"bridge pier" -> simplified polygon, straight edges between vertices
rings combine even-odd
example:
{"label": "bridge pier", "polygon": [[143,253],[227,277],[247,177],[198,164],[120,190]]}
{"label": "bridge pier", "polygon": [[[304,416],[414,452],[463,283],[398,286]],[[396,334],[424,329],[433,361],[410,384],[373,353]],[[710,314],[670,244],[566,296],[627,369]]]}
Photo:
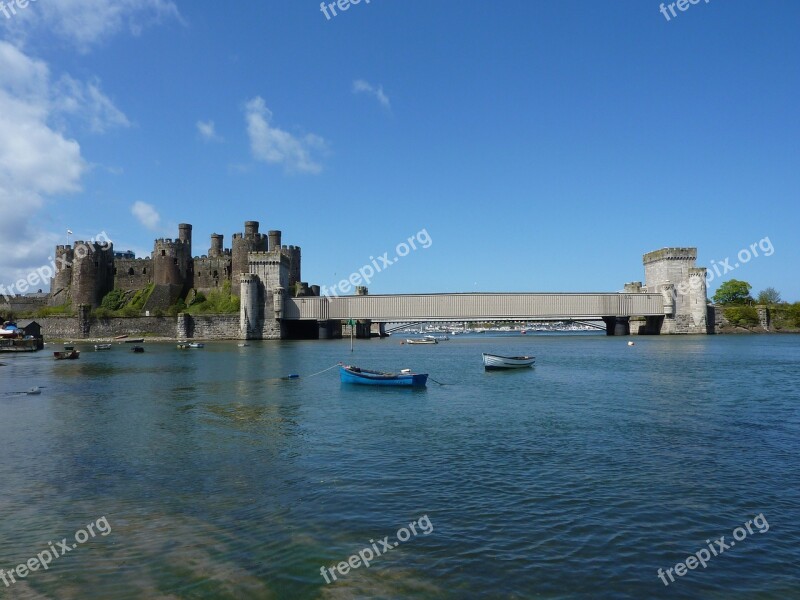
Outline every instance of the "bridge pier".
{"label": "bridge pier", "polygon": [[602,317],[606,325],[606,334],[609,336],[623,336],[630,335],[630,317]]}
{"label": "bridge pier", "polygon": [[356,339],[371,339],[371,320],[358,320],[356,323]]}
{"label": "bridge pier", "polygon": [[630,333],[633,335],[659,335],[664,321],[664,316],[647,316],[634,319],[632,317],[630,324]]}
{"label": "bridge pier", "polygon": [[324,321],[318,321],[319,335],[319,339],[340,339],[342,335],[341,321],[335,320],[328,320]]}

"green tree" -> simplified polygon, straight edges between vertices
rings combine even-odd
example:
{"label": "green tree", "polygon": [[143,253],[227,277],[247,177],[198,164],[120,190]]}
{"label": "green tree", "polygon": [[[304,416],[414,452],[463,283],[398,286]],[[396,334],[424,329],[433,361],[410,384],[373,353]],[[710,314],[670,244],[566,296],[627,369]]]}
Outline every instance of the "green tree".
{"label": "green tree", "polygon": [[748,282],[732,279],[722,283],[717,290],[713,297],[715,303],[723,305],[743,305],[753,301],[749,291],[753,288]]}
{"label": "green tree", "polygon": [[768,287],[759,293],[757,299],[757,304],[769,305],[773,305],[780,304],[782,300],[780,293],[776,289],[772,287]]}

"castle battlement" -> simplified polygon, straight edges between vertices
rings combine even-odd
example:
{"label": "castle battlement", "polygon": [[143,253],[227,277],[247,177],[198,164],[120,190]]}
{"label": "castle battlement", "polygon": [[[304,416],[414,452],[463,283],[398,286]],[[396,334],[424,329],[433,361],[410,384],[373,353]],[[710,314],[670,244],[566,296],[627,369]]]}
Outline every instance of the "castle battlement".
{"label": "castle battlement", "polygon": [[654,262],[666,260],[681,260],[685,261],[690,260],[695,261],[697,258],[697,248],[669,247],[647,253],[643,257],[643,264],[648,264]]}

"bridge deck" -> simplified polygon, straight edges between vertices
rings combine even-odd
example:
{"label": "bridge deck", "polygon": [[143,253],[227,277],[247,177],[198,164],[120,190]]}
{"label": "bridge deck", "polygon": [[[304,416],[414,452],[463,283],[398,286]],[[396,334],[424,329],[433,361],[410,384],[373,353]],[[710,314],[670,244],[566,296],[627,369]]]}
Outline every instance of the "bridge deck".
{"label": "bridge deck", "polygon": [[585,293],[465,293],[461,294],[399,295],[368,295],[364,296],[287,298],[284,310],[284,320],[329,320],[368,319],[379,322],[420,321],[457,321],[583,319],[617,316],[664,316],[663,297],[659,294]]}

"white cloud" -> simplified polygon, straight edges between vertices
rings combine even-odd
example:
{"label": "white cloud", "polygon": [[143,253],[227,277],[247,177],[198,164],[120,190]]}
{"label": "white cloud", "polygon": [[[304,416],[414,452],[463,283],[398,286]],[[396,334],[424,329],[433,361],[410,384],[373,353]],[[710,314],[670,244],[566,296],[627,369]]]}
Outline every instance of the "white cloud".
{"label": "white cloud", "polygon": [[154,231],[158,230],[160,224],[161,218],[159,214],[153,205],[141,201],[137,201],[132,205],[131,210],[132,215],[136,217],[139,222],[148,229]]}
{"label": "white cloud", "polygon": [[44,0],[16,10],[16,15],[8,19],[0,15],[0,43],[0,216],[0,285],[11,283],[50,261],[55,243],[64,243],[63,234],[48,233],[45,229],[55,224],[52,216],[43,210],[51,199],[81,191],[81,179],[90,167],[82,155],[80,144],[68,132],[77,121],[94,133],[103,133],[111,127],[130,127],[129,120],[102,91],[99,80],[79,81],[66,74],[53,81],[48,64],[32,57],[20,49],[26,44],[52,45],[52,37],[64,39],[83,52],[124,29],[137,36],[146,26],[168,20],[182,20],[173,0]]}
{"label": "white cloud", "polygon": [[0,29],[5,26],[10,36],[14,36],[18,41],[33,37],[43,29],[71,42],[82,51],[88,51],[92,45],[99,43],[126,28],[133,35],[139,35],[146,26],[163,22],[170,19],[181,21],[181,17],[177,7],[172,0],[42,0],[22,9],[17,9],[17,14],[11,19],[0,19]]}
{"label": "white cloud", "polygon": [[387,109],[391,108],[389,97],[384,92],[382,85],[375,86],[364,80],[359,79],[354,81],[352,90],[354,94],[365,93],[374,96],[383,107]]}
{"label": "white cloud", "polygon": [[287,172],[297,172],[317,174],[322,171],[322,166],[312,156],[313,152],[325,153],[327,149],[327,143],[322,137],[312,134],[308,134],[302,137],[297,137],[287,132],[270,125],[272,114],[261,97],[255,97],[247,102],[245,106],[245,114],[252,152],[255,159],[272,164],[282,164]]}
{"label": "white cloud", "polygon": [[103,133],[111,127],[130,127],[131,124],[126,116],[114,105],[112,101],[101,92],[99,80],[96,79],[88,83],[78,81],[65,74],[54,88],[54,95],[56,99],[54,111],[75,117],[86,122],[92,132],[97,133]]}
{"label": "white cloud", "polygon": [[48,196],[73,193],[81,189],[80,179],[89,166],[82,156],[79,143],[49,124],[53,109],[49,70],[44,62],[30,58],[9,43],[0,40],[0,216],[0,284],[9,283],[25,275],[32,269],[46,263],[59,236],[45,232],[38,215]]}
{"label": "white cloud", "polygon": [[197,121],[196,127],[201,138],[205,141],[216,141],[214,142],[222,141],[222,138],[216,133],[214,121],[205,122],[201,121]]}

